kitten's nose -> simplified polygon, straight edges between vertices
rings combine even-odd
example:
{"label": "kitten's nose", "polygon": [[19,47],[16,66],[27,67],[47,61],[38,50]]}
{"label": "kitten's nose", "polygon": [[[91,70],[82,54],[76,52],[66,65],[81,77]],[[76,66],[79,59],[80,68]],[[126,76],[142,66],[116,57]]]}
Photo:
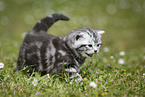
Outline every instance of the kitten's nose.
{"label": "kitten's nose", "polygon": [[95,53],[97,53],[97,50],[94,50]]}

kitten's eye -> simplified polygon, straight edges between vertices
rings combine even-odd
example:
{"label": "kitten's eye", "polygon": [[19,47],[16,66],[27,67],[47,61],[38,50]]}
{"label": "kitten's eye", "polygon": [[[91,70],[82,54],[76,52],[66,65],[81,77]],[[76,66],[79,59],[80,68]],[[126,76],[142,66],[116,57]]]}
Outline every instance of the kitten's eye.
{"label": "kitten's eye", "polygon": [[103,44],[101,43],[96,45],[98,46],[96,47],[98,47]]}
{"label": "kitten's eye", "polygon": [[92,44],[87,45],[90,47],[92,47]]}
{"label": "kitten's eye", "polygon": [[76,37],[76,39],[77,41],[80,37],[78,34]]}
{"label": "kitten's eye", "polygon": [[85,47],[86,47],[86,45],[82,45],[78,48]]}
{"label": "kitten's eye", "polygon": [[87,45],[82,45],[84,47]]}

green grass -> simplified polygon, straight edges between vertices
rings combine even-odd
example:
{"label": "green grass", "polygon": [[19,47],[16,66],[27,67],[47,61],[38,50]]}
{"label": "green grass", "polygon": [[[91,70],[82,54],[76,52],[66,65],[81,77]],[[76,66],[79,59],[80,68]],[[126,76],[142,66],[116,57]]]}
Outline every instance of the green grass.
{"label": "green grass", "polygon": [[[60,0],[38,0],[40,1],[32,0],[12,0],[1,0],[0,3],[0,63],[5,63],[4,68],[0,68],[0,97],[15,96],[33,96],[31,97],[40,96],[60,96],[64,97],[68,96],[73,97],[89,97],[104,96],[108,97],[113,96],[122,96],[136,96],[141,97],[145,96],[145,79],[142,77],[145,72],[145,35],[144,31],[145,21],[144,23],[145,15],[145,4],[144,0],[137,1],[131,0],[112,0],[108,1],[104,0],[88,0],[90,1],[78,0],[70,1],[62,0],[60,3]],[[70,17],[70,22],[59,22],[53,25],[53,27],[47,32],[56,35],[61,35],[63,36],[70,32],[71,30],[86,26],[96,29],[102,29],[107,32],[102,36],[102,40],[103,44],[101,49],[99,55],[95,55],[91,58],[88,58],[84,64],[80,69],[80,73],[83,78],[82,82],[75,82],[74,80],[69,80],[57,75],[50,74],[50,79],[46,76],[40,77],[40,73],[35,73],[35,77],[29,76],[28,76],[22,72],[17,72],[15,71],[18,54],[23,35],[32,28],[32,27],[38,20],[47,15],[54,13],[62,13]],[[118,64],[118,60],[122,57],[126,62],[123,64]],[[97,85],[97,88],[92,88],[89,84],[94,81]],[[34,78],[38,80],[36,87],[32,83]],[[120,51],[124,51],[125,55],[120,57],[119,53]],[[103,52],[105,47],[110,48],[109,52]],[[111,56],[115,57],[112,59],[109,57]],[[70,82],[72,81],[72,85]]]}
{"label": "green grass", "polygon": [[[75,96],[79,97],[80,96],[104,96],[145,96],[144,92],[145,90],[145,81],[143,77],[142,77],[145,70],[145,67],[142,53],[138,58],[138,55],[133,52],[126,52],[126,55],[122,56],[119,55],[119,52],[115,52],[115,54],[112,54],[110,50],[110,52],[105,52],[101,49],[100,56],[95,57],[97,56],[95,55],[94,54],[93,58],[89,58],[81,68],[80,70],[80,74],[81,74],[83,78],[82,82],[76,82],[73,80],[69,80],[67,77],[66,79],[61,77],[62,76],[55,75],[51,75],[50,73],[50,78],[48,78],[46,74],[46,76],[40,77],[40,73],[35,73],[35,77],[25,75],[21,72],[15,72],[15,59],[10,57],[4,58],[4,62],[5,64],[4,68],[0,69],[0,94],[3,96],[56,96],[62,96],[60,97],[71,96],[71,97]],[[89,86],[90,82],[95,82],[97,85],[96,89]],[[123,64],[118,64],[118,59],[119,59],[121,58],[125,59],[125,63]],[[34,79],[35,78],[39,81],[35,87],[32,83]],[[112,58],[111,60],[110,56],[114,56],[113,60]]]}

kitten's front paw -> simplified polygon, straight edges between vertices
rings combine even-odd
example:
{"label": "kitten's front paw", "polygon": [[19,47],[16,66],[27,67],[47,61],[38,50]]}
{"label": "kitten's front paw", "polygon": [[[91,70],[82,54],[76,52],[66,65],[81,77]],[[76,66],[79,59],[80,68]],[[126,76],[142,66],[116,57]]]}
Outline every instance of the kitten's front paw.
{"label": "kitten's front paw", "polygon": [[77,78],[76,77],[75,82],[81,82],[82,80],[82,78]]}
{"label": "kitten's front paw", "polygon": [[80,82],[82,80],[82,76],[79,74],[75,68],[68,68],[70,69],[65,69],[65,71],[70,73],[71,75],[70,74],[70,79],[75,79],[76,82]]}
{"label": "kitten's front paw", "polygon": [[81,82],[82,78],[82,77],[78,72],[75,76],[75,81],[77,82]]}

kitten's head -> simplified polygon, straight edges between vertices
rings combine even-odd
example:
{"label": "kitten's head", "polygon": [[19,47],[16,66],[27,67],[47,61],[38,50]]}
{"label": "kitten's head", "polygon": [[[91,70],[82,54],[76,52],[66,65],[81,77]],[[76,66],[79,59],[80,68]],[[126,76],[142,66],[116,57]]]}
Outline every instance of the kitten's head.
{"label": "kitten's head", "polygon": [[76,30],[74,30],[65,37],[64,39],[69,47],[76,50],[76,51],[80,53],[82,57],[91,57],[94,53],[98,53],[102,44],[101,39],[101,34],[102,34],[106,31],[100,30],[96,30],[86,27],[82,28],[80,28]]}

